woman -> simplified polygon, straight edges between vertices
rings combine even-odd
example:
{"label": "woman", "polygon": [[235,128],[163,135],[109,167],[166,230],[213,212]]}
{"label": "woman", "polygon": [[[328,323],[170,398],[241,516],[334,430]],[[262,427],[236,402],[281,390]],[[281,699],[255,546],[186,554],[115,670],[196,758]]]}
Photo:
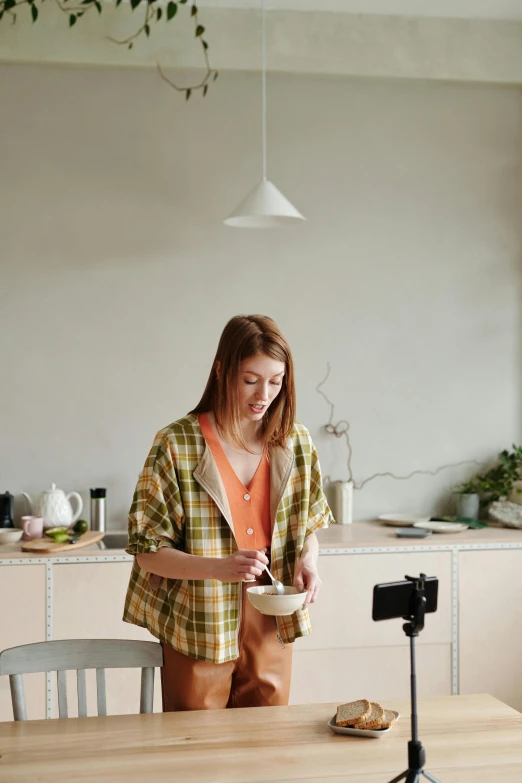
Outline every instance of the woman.
{"label": "woman", "polygon": [[[124,620],[147,628],[163,645],[162,691],[164,711],[287,704],[290,686],[292,641],[311,632],[306,606],[315,601],[321,584],[317,569],[318,547],[315,531],[333,521],[323,491],[317,454],[307,429],[295,421],[295,396],[293,363],[289,346],[273,320],[264,316],[238,316],[231,319],[223,331],[204,394],[194,411],[158,432],[137,484],[130,513],[128,553],[135,555],[124,611]],[[307,592],[304,608],[284,618],[262,615],[247,601],[246,583],[269,584],[264,565],[268,564],[275,578]]]}

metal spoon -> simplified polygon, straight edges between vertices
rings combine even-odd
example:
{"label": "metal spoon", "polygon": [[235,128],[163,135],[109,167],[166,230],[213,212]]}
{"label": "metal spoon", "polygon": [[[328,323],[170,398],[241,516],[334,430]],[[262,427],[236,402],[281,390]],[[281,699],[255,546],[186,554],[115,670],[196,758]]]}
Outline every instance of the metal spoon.
{"label": "metal spoon", "polygon": [[285,590],[284,586],[280,581],[275,579],[268,568],[269,567],[265,565],[265,569],[267,572],[276,590],[278,595],[283,595],[285,594]]}

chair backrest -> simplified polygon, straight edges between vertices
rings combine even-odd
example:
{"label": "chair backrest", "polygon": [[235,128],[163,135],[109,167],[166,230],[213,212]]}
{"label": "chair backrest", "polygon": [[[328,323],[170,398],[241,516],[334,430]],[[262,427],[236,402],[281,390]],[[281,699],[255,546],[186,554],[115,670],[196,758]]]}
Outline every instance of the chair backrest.
{"label": "chair backrest", "polygon": [[163,666],[163,653],[161,645],[156,642],[128,640],[90,639],[86,640],[62,640],[36,643],[10,648],[0,652],[0,675],[9,675],[14,717],[15,721],[27,719],[23,679],[23,674],[57,671],[59,718],[68,718],[66,683],[66,670],[77,670],[78,716],[87,717],[86,682],[85,673],[87,669],[96,669],[98,715],[106,715],[105,668],[142,668],[141,683],[140,713],[151,713],[153,708],[154,668]]}

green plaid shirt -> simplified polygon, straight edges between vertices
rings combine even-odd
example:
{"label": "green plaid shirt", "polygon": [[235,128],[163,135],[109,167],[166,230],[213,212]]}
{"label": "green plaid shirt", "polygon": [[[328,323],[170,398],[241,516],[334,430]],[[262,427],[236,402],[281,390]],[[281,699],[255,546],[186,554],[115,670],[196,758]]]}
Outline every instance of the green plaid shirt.
{"label": "green plaid shirt", "polygon": [[[138,481],[129,515],[129,554],[156,552],[165,545],[197,556],[226,558],[238,550],[226,492],[215,462],[203,436],[196,415],[189,415],[163,429],[157,434]],[[187,580],[163,578],[141,569],[135,559],[126,596],[123,620],[146,628],[157,638],[189,657],[216,663],[234,660],[239,656],[238,643],[239,620],[241,612],[241,584],[216,580]],[[307,429],[296,421],[285,449],[275,448],[270,452],[271,518],[275,520],[271,545],[271,569],[274,577],[286,584],[292,584],[296,561],[302,550],[306,537],[318,529],[329,525],[333,519],[324,495],[318,456]],[[299,610],[292,615],[276,618],[281,641],[288,643],[311,632],[308,610]]]}

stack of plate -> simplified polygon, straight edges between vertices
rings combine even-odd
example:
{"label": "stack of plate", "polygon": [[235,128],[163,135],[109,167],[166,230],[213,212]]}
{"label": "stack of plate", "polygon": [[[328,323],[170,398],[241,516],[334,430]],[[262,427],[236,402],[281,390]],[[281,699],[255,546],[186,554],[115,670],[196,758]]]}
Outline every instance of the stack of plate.
{"label": "stack of plate", "polygon": [[468,525],[461,523],[442,521],[431,521],[429,516],[412,515],[396,513],[385,514],[378,517],[379,521],[386,525],[398,527],[410,527],[421,528],[439,533],[450,533],[461,532],[468,529]]}

